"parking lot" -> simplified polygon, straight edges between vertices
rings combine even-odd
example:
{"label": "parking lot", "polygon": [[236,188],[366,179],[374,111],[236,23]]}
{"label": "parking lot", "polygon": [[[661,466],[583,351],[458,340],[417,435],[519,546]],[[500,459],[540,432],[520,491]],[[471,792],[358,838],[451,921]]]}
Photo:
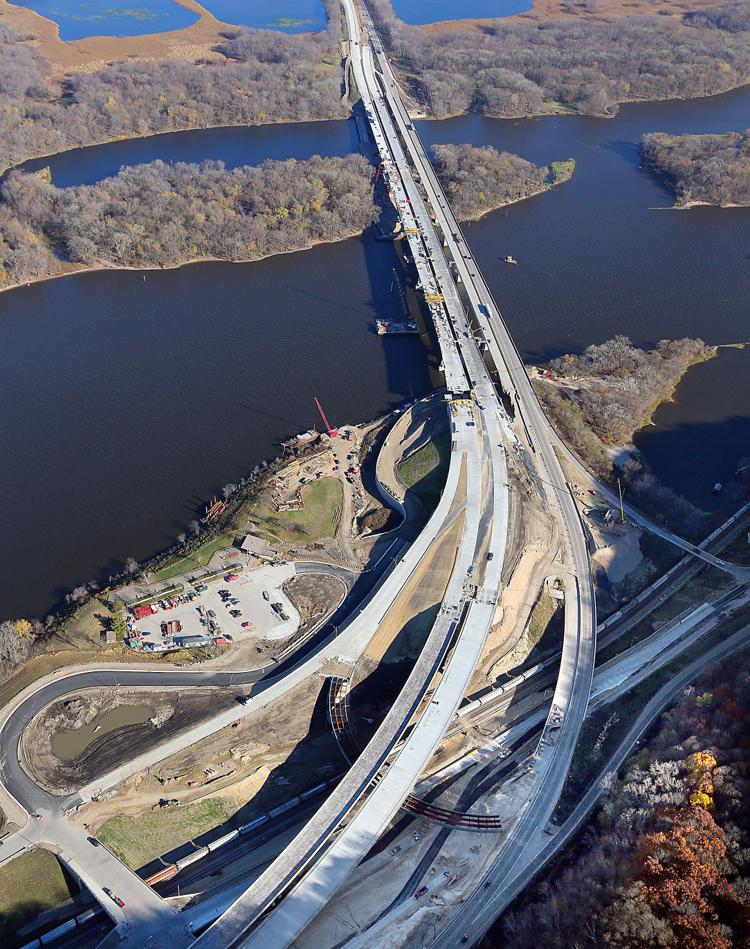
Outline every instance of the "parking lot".
{"label": "parking lot", "polygon": [[[192,600],[136,620],[135,628],[144,645],[162,643],[167,636],[162,627],[163,623],[179,621],[181,630],[173,629],[172,636],[177,639],[188,636],[223,636],[237,642],[249,640],[281,640],[293,635],[300,623],[299,614],[281,590],[281,585],[295,574],[293,564],[262,565],[251,571],[239,571],[237,580],[227,582],[223,576],[208,583],[206,591],[196,594]],[[229,595],[225,603],[219,591],[226,591]],[[215,625],[210,631],[209,621]],[[232,610],[240,615],[233,616]]]}

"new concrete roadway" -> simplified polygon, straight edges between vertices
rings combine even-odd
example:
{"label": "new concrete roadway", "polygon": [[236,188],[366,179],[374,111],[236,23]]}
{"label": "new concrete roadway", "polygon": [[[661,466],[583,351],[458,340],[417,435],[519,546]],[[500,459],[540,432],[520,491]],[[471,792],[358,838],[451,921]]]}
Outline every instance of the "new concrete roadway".
{"label": "new concrete roadway", "polygon": [[[387,61],[374,34],[373,50],[360,37],[353,0],[344,3],[352,40],[351,61],[394,197],[399,209],[436,327],[449,391],[455,396],[474,394],[478,410],[453,402],[454,458],[464,458],[470,476],[463,530],[446,599],[417,674],[404,695],[401,721],[395,714],[380,737],[386,749],[406,725],[409,701],[418,703],[434,674],[429,661],[452,646],[438,689],[442,697],[420,717],[414,742],[403,745],[404,768],[391,770],[368,796],[361,808],[383,818],[413,786],[421,761],[427,759],[453,714],[478,659],[499,591],[507,503],[503,446],[518,444],[478,349],[447,258],[463,282],[473,320],[484,332],[504,389],[516,406],[516,421],[531,449],[538,489],[561,522],[567,550],[565,643],[554,701],[564,717],[552,747],[538,755],[529,801],[503,846],[508,873],[537,823],[545,821],[559,795],[585,711],[591,682],[595,636],[594,607],[584,531],[553,450],[551,431],[502,321],[461,235],[414,130],[409,125]],[[76,689],[101,686],[237,685],[255,683],[249,704],[214,717],[175,741],[182,747],[208,735],[277,698],[335,657],[350,662],[359,656],[442,530],[457,483],[456,464],[452,464],[444,496],[423,532],[338,635],[316,640],[301,659],[294,657],[274,674],[154,671],[98,669],[59,678],[27,696],[0,729],[0,775],[7,790],[26,807],[41,811],[52,840],[64,841],[78,853],[80,845],[66,830],[64,811],[176,749],[169,744],[137,758],[72,797],[51,800],[24,773],[18,762],[19,741],[27,720],[50,701]],[[125,920],[134,932],[163,929],[176,936],[171,908],[161,905],[158,926],[154,916],[159,905],[141,891],[142,883],[119,873],[120,887],[127,890]],[[226,925],[236,934],[244,931],[262,903],[249,899],[249,917],[242,907],[227,916]],[[366,837],[355,815],[347,840],[349,865],[353,865]],[[345,815],[358,803],[364,788],[350,794],[356,775],[333,801],[345,800]],[[361,768],[371,776],[383,748],[367,746]],[[329,878],[324,893],[309,888],[317,905],[339,884]],[[316,860],[333,829],[324,827],[315,840]],[[429,203],[442,234],[432,224]],[[480,563],[487,553],[497,557]]]}
{"label": "new concrete roadway", "polygon": [[[505,866],[510,870],[538,826],[547,822],[560,794],[586,710],[594,665],[596,633],[595,601],[585,534],[575,503],[554,450],[557,438],[539,403],[519,355],[439,183],[422,144],[402,102],[398,86],[365,5],[360,3],[361,16],[370,36],[375,59],[373,63],[368,47],[362,52],[363,66],[371,83],[378,83],[412,168],[401,170],[402,177],[416,172],[441,232],[442,256],[450,259],[466,296],[474,322],[485,338],[499,376],[500,384],[515,406],[518,425],[522,425],[538,473],[536,486],[561,519],[569,558],[564,645],[560,672],[553,701],[562,714],[562,725],[547,721],[529,787],[529,797],[522,814],[503,844]],[[358,36],[354,0],[343,0],[351,37]]]}

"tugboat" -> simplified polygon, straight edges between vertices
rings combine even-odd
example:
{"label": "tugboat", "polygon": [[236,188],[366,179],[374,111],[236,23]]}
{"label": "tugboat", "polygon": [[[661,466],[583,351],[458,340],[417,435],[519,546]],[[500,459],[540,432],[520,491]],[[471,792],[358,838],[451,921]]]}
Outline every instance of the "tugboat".
{"label": "tugboat", "polygon": [[513,265],[518,265],[518,260],[511,255],[508,255],[503,258],[503,260],[506,264]]}

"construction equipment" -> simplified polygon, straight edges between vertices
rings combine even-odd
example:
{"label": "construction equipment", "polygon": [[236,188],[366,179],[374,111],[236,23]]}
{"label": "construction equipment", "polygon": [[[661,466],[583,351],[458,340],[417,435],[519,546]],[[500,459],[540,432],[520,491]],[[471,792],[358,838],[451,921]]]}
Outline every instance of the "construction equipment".
{"label": "construction equipment", "polygon": [[315,396],[315,402],[328,434],[331,438],[339,436],[339,430],[332,428],[326,416],[319,399]]}

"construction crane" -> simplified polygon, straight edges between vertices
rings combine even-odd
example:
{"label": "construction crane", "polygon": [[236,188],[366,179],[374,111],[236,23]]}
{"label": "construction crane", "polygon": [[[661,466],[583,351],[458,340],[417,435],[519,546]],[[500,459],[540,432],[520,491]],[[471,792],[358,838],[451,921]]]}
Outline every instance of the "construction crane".
{"label": "construction crane", "polygon": [[326,416],[319,399],[315,396],[315,402],[320,415],[322,419],[329,437],[338,437],[339,433],[337,429],[332,428]]}

